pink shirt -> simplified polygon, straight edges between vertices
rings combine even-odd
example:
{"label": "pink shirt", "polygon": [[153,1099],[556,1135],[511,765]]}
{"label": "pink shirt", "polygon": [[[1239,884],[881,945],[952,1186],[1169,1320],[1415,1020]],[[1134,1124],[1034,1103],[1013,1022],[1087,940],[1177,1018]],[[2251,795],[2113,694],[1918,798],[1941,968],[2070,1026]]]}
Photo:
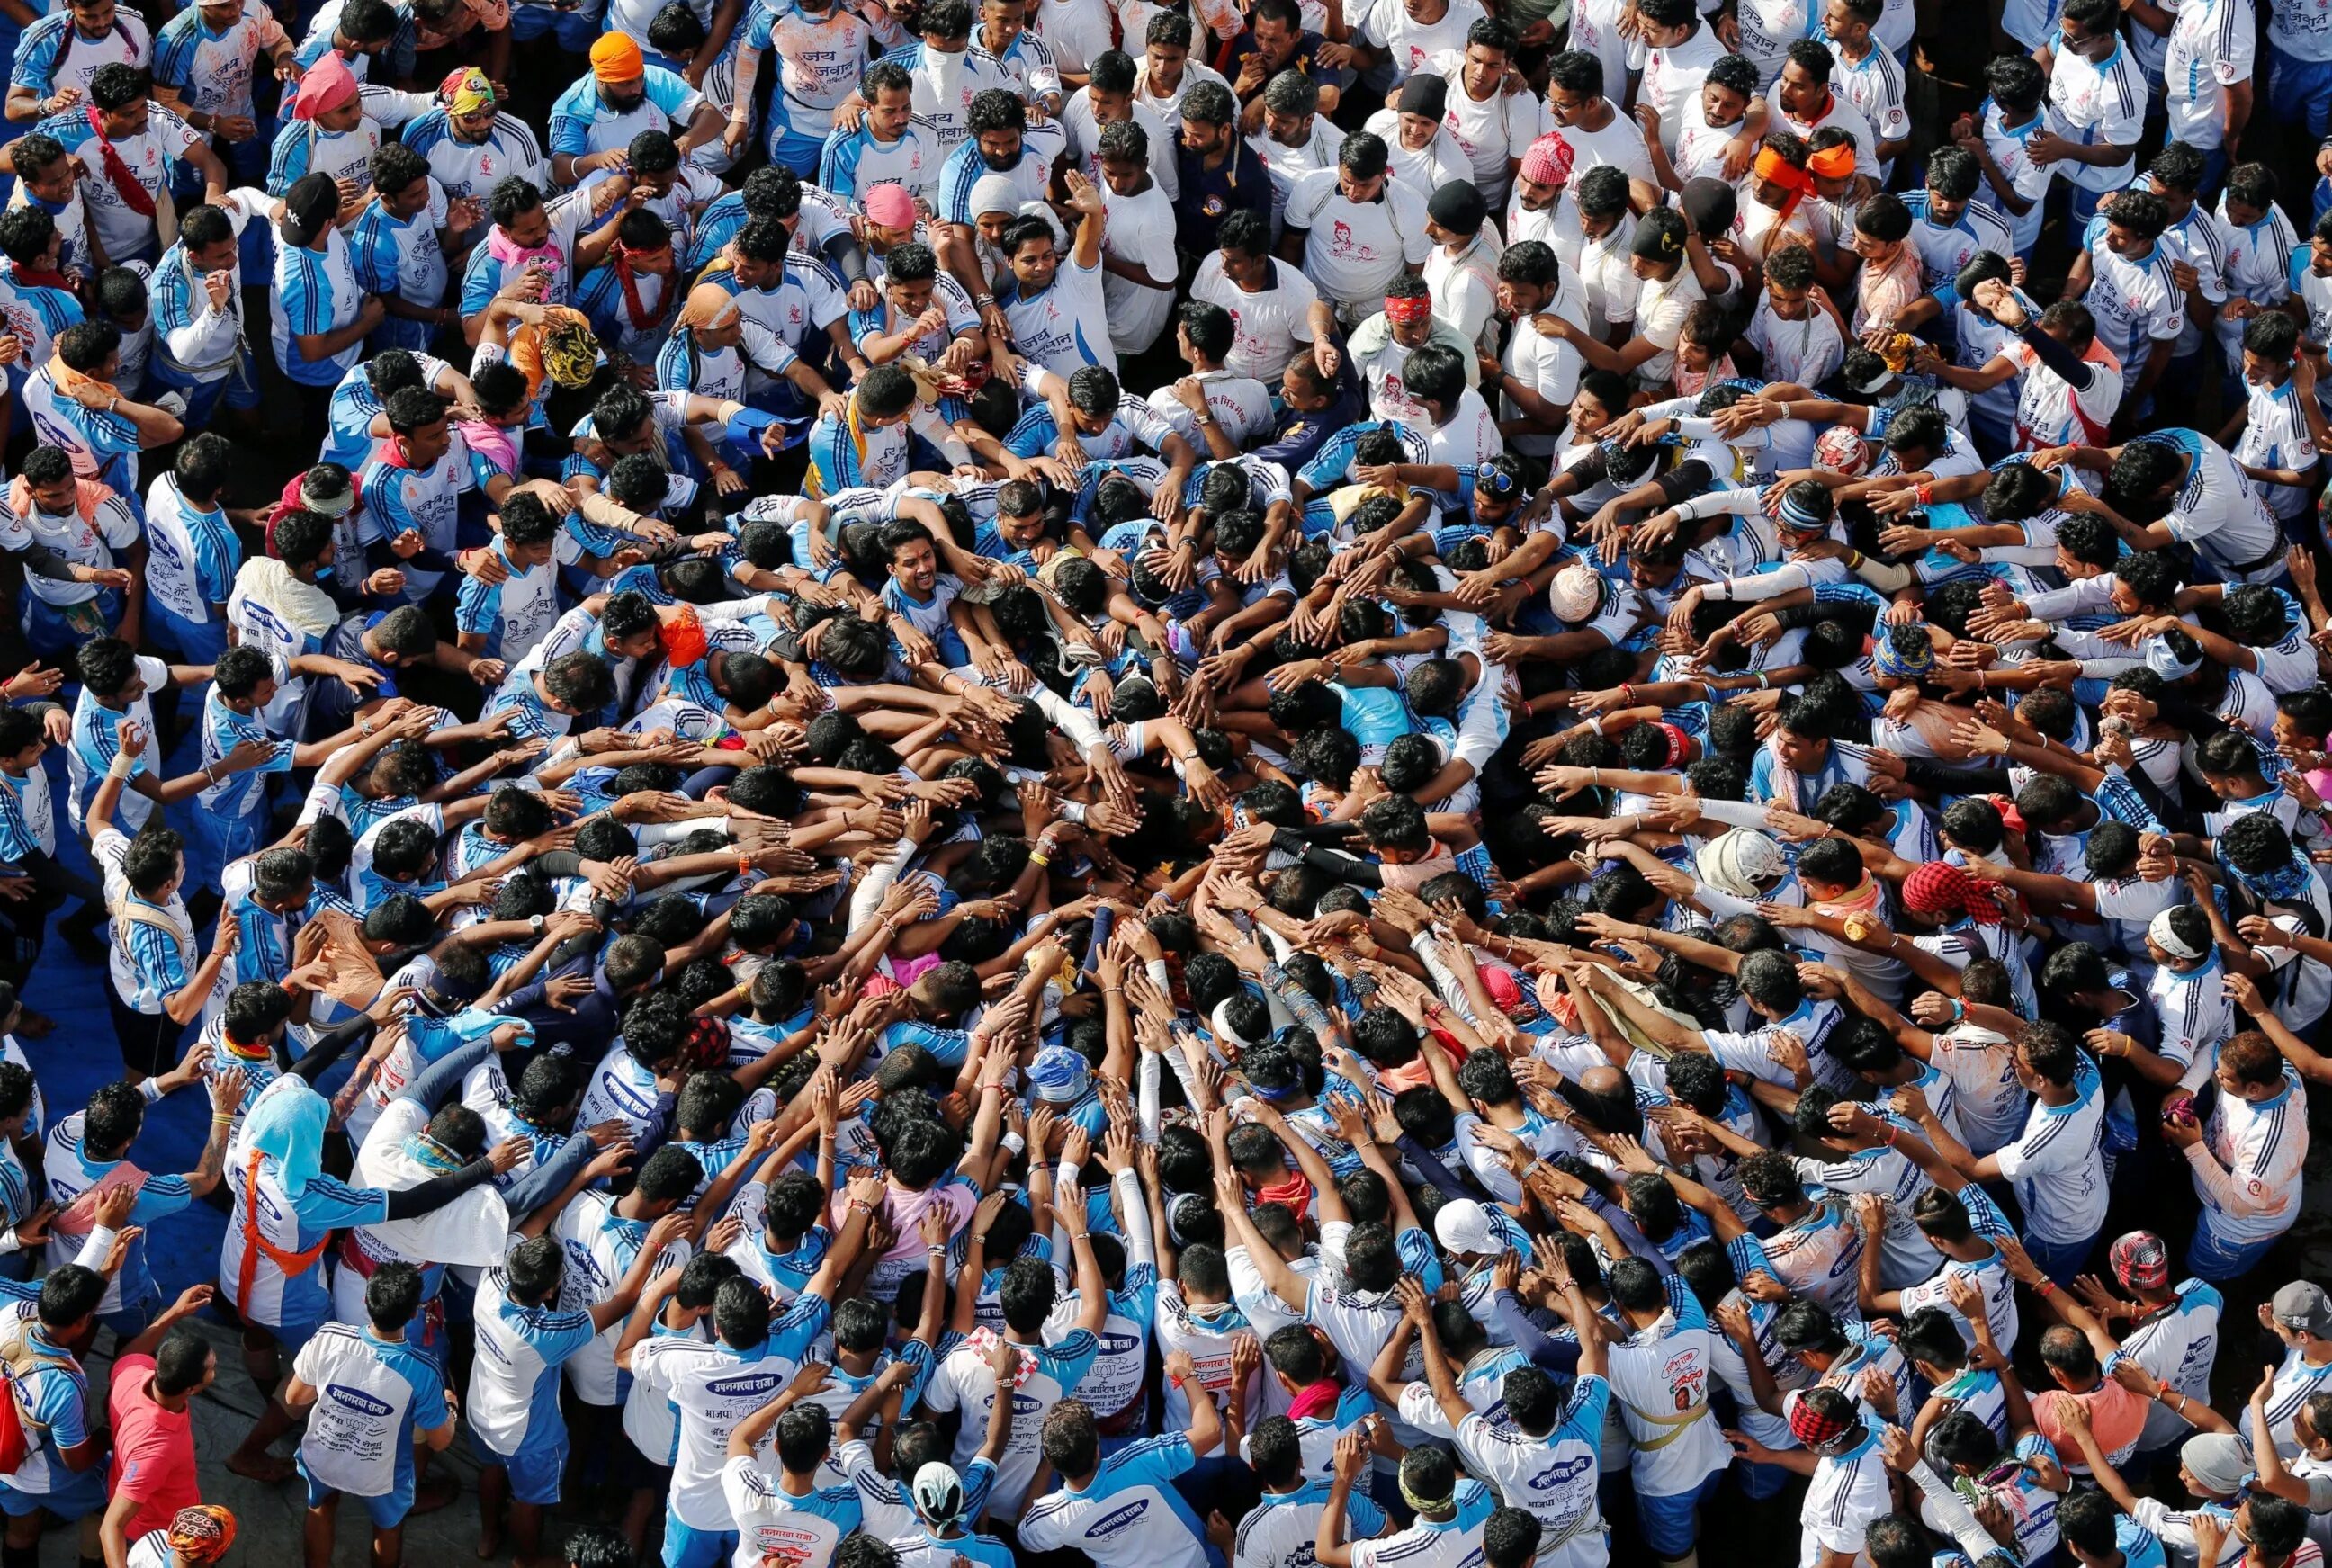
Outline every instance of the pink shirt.
{"label": "pink shirt", "polygon": [[136,1496],[140,1506],[126,1525],[125,1537],[133,1541],[146,1532],[167,1527],[180,1509],[201,1504],[189,1410],[170,1411],[157,1404],[150,1391],[157,1364],[150,1355],[129,1355],[116,1362],[108,1402],[114,1439],[110,1475],[111,1494]]}
{"label": "pink shirt", "polygon": [[[945,1176],[931,1189],[921,1192],[903,1189],[894,1182],[886,1185],[884,1220],[895,1229],[900,1239],[882,1257],[885,1263],[921,1259],[925,1254],[920,1229],[922,1215],[936,1206],[949,1213],[951,1233],[963,1228],[979,1202],[979,1192],[968,1184]],[[837,1230],[849,1216],[846,1196],[837,1191],[831,1206],[832,1222]]]}

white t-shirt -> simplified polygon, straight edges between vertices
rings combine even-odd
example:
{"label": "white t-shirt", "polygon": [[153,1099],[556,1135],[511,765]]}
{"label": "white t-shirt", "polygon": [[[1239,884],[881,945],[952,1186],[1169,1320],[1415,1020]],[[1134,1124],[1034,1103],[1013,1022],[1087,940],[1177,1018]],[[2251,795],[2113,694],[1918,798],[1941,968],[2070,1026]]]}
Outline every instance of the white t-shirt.
{"label": "white t-shirt", "polygon": [[[86,220],[109,256],[117,259],[144,252],[157,237],[156,219],[135,212],[123,198],[108,172],[101,141],[93,133],[71,150],[81,169],[80,188],[85,206]],[[186,150],[201,139],[177,113],[160,104],[149,101],[148,127],[142,133],[112,142],[114,151],[150,197],[159,192],[167,177],[166,163],[182,159]]]}
{"label": "white t-shirt", "polygon": [[2175,12],[2165,43],[2164,72],[2170,138],[2205,151],[2221,148],[2225,140],[2224,103],[2227,88],[2252,80],[2256,51],[2256,24],[2251,0],[2185,0]]}
{"label": "white t-shirt", "polygon": [[[1574,153],[1571,181],[1574,182],[1589,168],[1608,164],[1620,167],[1632,181],[1654,184],[1650,157],[1642,127],[1607,98],[1601,101],[1611,117],[1600,129],[1590,130],[1576,123],[1549,128],[1559,130]],[[1616,79],[1607,77],[1607,89],[1615,84]]]}
{"label": "white t-shirt", "polygon": [[[1663,146],[1671,155],[1676,151],[1688,99],[1697,96],[1711,67],[1727,53],[1712,26],[1701,22],[1688,37],[1674,46],[1649,49],[1646,57],[1639,90],[1639,100],[1658,111]],[[1579,170],[1574,163],[1573,179]]]}
{"label": "white t-shirt", "polygon": [[1470,26],[1486,14],[1481,0],[1449,0],[1442,19],[1423,24],[1411,15],[1402,0],[1378,0],[1354,24],[1364,42],[1388,52],[1394,84],[1419,72],[1438,74],[1434,63],[1436,55],[1453,52],[1462,55]]}
{"label": "white t-shirt", "polygon": [[1504,201],[1510,181],[1509,166],[1548,126],[1544,101],[1527,88],[1508,93],[1503,82],[1494,87],[1491,98],[1482,102],[1470,98],[1461,77],[1467,55],[1462,48],[1437,53],[1428,60],[1426,70],[1445,79],[1448,85],[1443,125],[1471,162],[1475,182],[1494,211]]}
{"label": "white t-shirt", "polygon": [[2270,1239],[2289,1229],[2298,1215],[2302,1170],[2309,1144],[2306,1092],[2293,1068],[2283,1065],[2284,1088],[2270,1101],[2254,1102],[2222,1092],[2204,1128],[2204,1147],[2222,1170],[2235,1196],[2253,1209],[2240,1211],[2223,1206],[2197,1173],[2193,1179],[2198,1198],[2206,1209],[2211,1231],[2224,1241],[2241,1245]]}
{"label": "white t-shirt", "polygon": [[1562,1419],[1548,1434],[1533,1438],[1505,1420],[1496,1424],[1477,1414],[1458,1426],[1455,1441],[1469,1472],[1493,1484],[1508,1506],[1522,1508],[1536,1516],[1544,1529],[1540,1562],[1553,1563],[1548,1546],[1580,1539],[1598,1557],[1604,1548],[1597,1496],[1601,1444],[1607,1403],[1613,1397],[1610,1383],[1590,1373],[1576,1380]]}
{"label": "white t-shirt", "polygon": [[507,1273],[497,1267],[484,1272],[476,1292],[474,1328],[476,1353],[469,1382],[466,1414],[473,1430],[492,1452],[507,1456],[516,1455],[532,1433],[539,1386],[552,1369],[589,1342],[595,1332],[588,1313],[525,1306],[509,1298]]}
{"label": "white t-shirt", "polygon": [[1287,227],[1307,231],[1305,272],[1323,293],[1343,304],[1364,303],[1381,297],[1387,287],[1409,266],[1422,266],[1432,246],[1426,231],[1425,198],[1397,178],[1387,178],[1378,200],[1362,204],[1349,200],[1340,189],[1340,169],[1325,169],[1304,176],[1292,186],[1285,215]]}
{"label": "white t-shirt", "polygon": [[[2122,1336],[2123,1353],[2168,1385],[2207,1404],[2224,1304],[2218,1289],[2202,1281],[2189,1279],[2176,1286],[2174,1304],[2165,1312],[2138,1320]],[[2191,1429],[2168,1404],[2157,1401],[2149,1410],[2139,1446],[2151,1449],[2184,1437]]]}
{"label": "white t-shirt", "polygon": [[[603,1190],[587,1190],[562,1209],[554,1229],[566,1256],[559,1304],[564,1311],[580,1312],[608,1299],[632,1267],[645,1240],[648,1222],[625,1219],[615,1212],[616,1196]],[[618,1378],[614,1355],[626,1324],[620,1320],[612,1324],[566,1363],[566,1375],[578,1398],[587,1404],[609,1407],[617,1403]],[[668,1246],[655,1263],[653,1273],[684,1266],[693,1248],[683,1239]]]}
{"label": "white t-shirt", "polygon": [[2024,1131],[2017,1140],[1995,1152],[2000,1170],[2013,1184],[2031,1235],[2055,1246],[2069,1245],[2093,1237],[2103,1223],[2108,1195],[2101,1152],[2105,1103],[2096,1069],[2085,1060],[2076,1077],[2077,1097],[2060,1107],[2035,1099],[2028,1113]]}
{"label": "white t-shirt", "polygon": [[[1208,408],[1229,440],[1243,449],[1269,429],[1272,419],[1271,394],[1263,381],[1227,371],[1206,372],[1196,377]],[[1151,394],[1147,400],[1152,410],[1185,437],[1202,456],[1209,452],[1195,412],[1180,401],[1170,384]]]}
{"label": "white t-shirt", "polygon": [[415,1409],[415,1385],[369,1348],[366,1333],[348,1324],[329,1323],[306,1343],[293,1362],[292,1375],[318,1391],[300,1446],[301,1463],[320,1485],[358,1497],[385,1496],[394,1492],[408,1410],[424,1429],[435,1429],[452,1419],[441,1401],[436,1410]]}
{"label": "white t-shirt", "polygon": [[1231,373],[1273,386],[1298,348],[1313,342],[1308,312],[1319,295],[1311,280],[1295,266],[1276,258],[1266,258],[1272,286],[1252,293],[1242,289],[1227,278],[1219,251],[1209,253],[1198,268],[1191,285],[1191,299],[1218,305],[1231,314],[1236,336],[1224,365]]}
{"label": "white t-shirt", "polygon": [[[1818,1462],[1801,1508],[1802,1539],[1799,1558],[1800,1568],[1815,1568],[1826,1553],[1851,1554],[1863,1558],[1866,1530],[1871,1522],[1889,1511],[1891,1497],[1889,1480],[1875,1429],[1867,1422],[1859,1444],[1843,1454],[1822,1457]],[[1785,1401],[1793,1403],[1800,1394],[1794,1391],[1784,1395]]]}
{"label": "white t-shirt", "polygon": [[[2060,445],[2087,445],[2090,440],[2103,438],[2131,380],[2127,373],[2116,375],[2114,351],[2099,339],[2082,356],[2085,361],[2100,367],[2087,387],[2078,389],[2041,361],[2037,352],[2020,337],[2010,333],[2000,340],[1997,356],[2018,367],[2013,435],[2015,449],[2028,453]],[[2168,353],[2156,339],[2152,351]]]}
{"label": "white t-shirt", "polygon": [[[1098,144],[1102,128],[1091,104],[1090,89],[1081,89],[1068,99],[1060,119],[1074,165],[1106,194]],[[1148,165],[1153,179],[1171,202],[1179,196],[1178,133],[1147,103],[1131,103],[1132,121],[1144,131],[1148,146]]]}
{"label": "white t-shirt", "polygon": [[[1574,397],[1584,365],[1581,354],[1565,340],[1542,333],[1527,323],[1516,323],[1501,362],[1505,371],[1558,408],[1567,406]],[[1580,325],[1585,311],[1584,293],[1575,278],[1566,276],[1553,310]],[[1519,452],[1541,457],[1550,457],[1557,448],[1559,434],[1524,434],[1516,435],[1510,444]],[[1502,406],[1506,418],[1522,418],[1522,411],[1510,396],[1502,396]]]}
{"label": "white t-shirt", "polygon": [[594,1071],[578,1114],[591,1118],[579,1124],[589,1127],[607,1119],[623,1119],[636,1134],[644,1133],[655,1120],[660,1095],[653,1070],[640,1063],[618,1042],[607,1052]]}
{"label": "white t-shirt", "polygon": [[1708,1402],[1712,1375],[1710,1343],[1715,1338],[1698,1305],[1678,1282],[1669,1286],[1671,1308],[1652,1324],[1610,1349],[1610,1379],[1614,1399],[1634,1449],[1630,1483],[1639,1496],[1659,1497],[1690,1493],[1730,1462],[1731,1451]]}
{"label": "white t-shirt", "polygon": [[1455,254],[1447,245],[1434,244],[1421,273],[1429,290],[1433,314],[1471,346],[1495,348],[1496,329],[1496,267],[1502,252],[1494,228],[1486,224],[1482,234]]}
{"label": "white t-shirt", "polygon": [[2127,258],[2112,251],[2106,217],[2101,214],[2091,221],[2084,239],[2095,281],[2081,300],[2095,319],[2098,337],[2121,362],[2126,387],[2135,385],[2152,353],[2168,353],[2185,325],[2184,295],[2171,276],[2174,257],[2166,244],[2157,243],[2142,258]]}
{"label": "white t-shirt", "polygon": [[1104,186],[1106,212],[1104,246],[1106,256],[1168,277],[1170,286],[1160,290],[1104,271],[1101,279],[1109,338],[1117,353],[1141,354],[1157,341],[1172,317],[1176,298],[1172,286],[1176,222],[1172,202],[1167,191],[1154,182],[1145,192],[1125,196]]}
{"label": "white t-shirt", "polygon": [[[736,1426],[783,1390],[799,1367],[798,1357],[830,1319],[830,1308],[823,1297],[808,1294],[798,1298],[772,1326],[769,1343],[751,1353],[678,1335],[654,1337],[633,1347],[634,1398],[665,1399],[679,1416],[669,1503],[673,1515],[693,1529],[723,1532],[735,1528],[722,1485],[729,1439]],[[756,1453],[761,1457],[772,1453],[773,1436]]]}
{"label": "white t-shirt", "polygon": [[1504,443],[1495,417],[1477,390],[1468,387],[1460,395],[1457,410],[1448,423],[1430,428],[1428,434],[1429,461],[1436,464],[1449,464],[1462,469],[1476,464],[1504,451]]}
{"label": "white t-shirt", "polygon": [[1293,182],[1303,174],[1335,167],[1342,139],[1340,132],[1326,115],[1314,114],[1310,120],[1308,131],[1294,146],[1278,141],[1266,126],[1246,139],[1270,175],[1273,183],[1272,215],[1274,231],[1276,234]]}
{"label": "white t-shirt", "polygon": [[798,1496],[787,1493],[754,1457],[743,1456],[728,1459],[721,1474],[722,1489],[740,1536],[731,1559],[734,1568],[764,1568],[765,1564],[783,1563],[788,1568],[827,1568],[842,1538],[859,1526],[863,1515],[856,1489],[849,1486],[818,1488]]}
{"label": "white t-shirt", "polygon": [[1785,320],[1773,311],[1770,296],[1761,293],[1759,304],[1744,336],[1764,357],[1766,378],[1804,386],[1818,385],[1842,363],[1845,344],[1835,318],[1817,305],[1810,305],[1804,320]]}
{"label": "white t-shirt", "polygon": [[1636,374],[1640,384],[1663,386],[1672,379],[1676,364],[1675,348],[1680,339],[1686,315],[1706,297],[1700,282],[1688,264],[1678,264],[1675,276],[1668,280],[1640,279],[1633,314],[1637,336],[1661,349],[1638,368]]}
{"label": "white t-shirt", "polygon": [[2003,1037],[1964,1023],[1935,1036],[1930,1064],[1954,1084],[1961,1136],[1972,1153],[1991,1153],[2015,1139],[2021,1129],[2031,1097],[2016,1076],[2013,1046]]}
{"label": "white t-shirt", "polygon": [[1079,266],[1069,253],[1062,255],[1053,284],[1034,297],[1026,297],[1009,286],[998,296],[1017,347],[1027,359],[1065,378],[1088,365],[1099,365],[1116,373],[1117,358],[1110,330],[1103,270],[1098,260],[1089,268]]}
{"label": "white t-shirt", "polygon": [[[2083,146],[2134,146],[2141,139],[2149,91],[2141,68],[2119,40],[2103,62],[2093,62],[2069,49],[2058,49],[2047,91],[2045,115],[2051,131]],[[2098,193],[2118,191],[2131,183],[2133,158],[2107,167],[2067,161],[2050,167],[2060,169],[2073,185]]]}

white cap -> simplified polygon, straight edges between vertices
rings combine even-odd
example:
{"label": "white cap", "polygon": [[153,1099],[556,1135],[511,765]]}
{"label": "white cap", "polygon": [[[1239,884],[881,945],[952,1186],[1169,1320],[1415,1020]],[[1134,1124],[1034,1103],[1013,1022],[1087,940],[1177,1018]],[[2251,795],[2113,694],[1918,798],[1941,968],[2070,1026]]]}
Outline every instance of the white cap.
{"label": "white cap", "polygon": [[1695,860],[1702,882],[1740,899],[1761,898],[1787,872],[1786,859],[1773,838],[1754,828],[1735,827],[1702,846]]}
{"label": "white cap", "polygon": [[1468,1199],[1456,1199],[1444,1203],[1435,1216],[1435,1234],[1441,1246],[1455,1255],[1485,1255],[1502,1252],[1505,1249],[1493,1230],[1487,1211],[1480,1202]]}
{"label": "white cap", "polygon": [[1575,563],[1560,570],[1553,578],[1549,592],[1550,607],[1557,619],[1569,624],[1583,621],[1594,613],[1601,600],[1602,580],[1593,567],[1582,563]]}

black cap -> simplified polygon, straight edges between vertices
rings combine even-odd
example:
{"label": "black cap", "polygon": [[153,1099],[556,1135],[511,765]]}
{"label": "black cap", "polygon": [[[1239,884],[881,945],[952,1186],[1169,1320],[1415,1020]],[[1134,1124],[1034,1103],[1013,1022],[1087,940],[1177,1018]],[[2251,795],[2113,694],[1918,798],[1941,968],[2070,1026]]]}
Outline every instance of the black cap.
{"label": "black cap", "polygon": [[1397,112],[1419,114],[1438,121],[1443,117],[1447,103],[1447,82],[1443,78],[1420,73],[1412,75],[1404,82],[1397,100]]}
{"label": "black cap", "polygon": [[1437,189],[1429,199],[1428,211],[1431,220],[1444,229],[1468,238],[1478,234],[1487,215],[1486,202],[1481,192],[1471,183],[1452,180]]}
{"label": "black cap", "polygon": [[1693,232],[1705,239],[1713,238],[1729,230],[1738,211],[1735,188],[1721,180],[1703,177],[1687,181],[1680,193],[1680,206]]}

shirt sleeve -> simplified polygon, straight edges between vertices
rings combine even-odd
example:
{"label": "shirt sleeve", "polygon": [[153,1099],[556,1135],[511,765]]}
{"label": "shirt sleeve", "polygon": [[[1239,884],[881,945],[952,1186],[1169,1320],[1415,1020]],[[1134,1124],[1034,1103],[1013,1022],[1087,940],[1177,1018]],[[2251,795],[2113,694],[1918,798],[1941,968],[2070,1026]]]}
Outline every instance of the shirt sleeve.
{"label": "shirt sleeve", "polygon": [[1100,1350],[1099,1337],[1088,1331],[1079,1330],[1066,1336],[1056,1343],[1038,1353],[1066,1395],[1073,1392],[1097,1359]]}
{"label": "shirt sleeve", "polygon": [[89,1438],[86,1388],[74,1374],[62,1367],[50,1368],[39,1380],[38,1397],[31,1401],[35,1418],[45,1429],[52,1443],[60,1453],[85,1443]]}

